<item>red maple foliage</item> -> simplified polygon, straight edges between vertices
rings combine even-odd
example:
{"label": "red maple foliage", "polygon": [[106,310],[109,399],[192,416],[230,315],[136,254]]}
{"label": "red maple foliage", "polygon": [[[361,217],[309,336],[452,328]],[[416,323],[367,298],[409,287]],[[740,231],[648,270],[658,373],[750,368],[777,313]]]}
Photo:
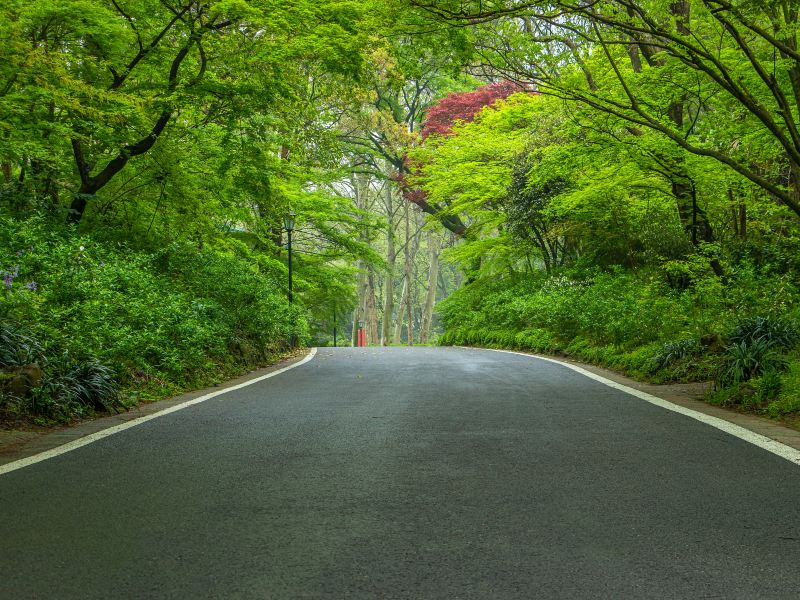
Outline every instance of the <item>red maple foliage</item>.
{"label": "red maple foliage", "polygon": [[472,122],[483,107],[491,105],[497,101],[508,97],[515,93],[526,91],[522,86],[510,81],[503,81],[483,86],[472,92],[451,93],[429,109],[422,124],[420,134],[423,139],[433,135],[448,135],[457,121],[466,122]]}
{"label": "red maple foliage", "polygon": [[[504,81],[496,83],[489,84],[471,92],[451,93],[429,109],[420,129],[420,135],[423,140],[432,135],[448,136],[456,122],[472,122],[477,114],[485,107],[491,105],[516,93],[530,91],[520,85],[510,81]],[[427,205],[427,193],[422,189],[409,185],[406,173],[418,173],[421,167],[419,164],[411,165],[406,157],[404,172],[398,173],[396,180],[399,182],[404,198],[408,201],[421,207]]]}

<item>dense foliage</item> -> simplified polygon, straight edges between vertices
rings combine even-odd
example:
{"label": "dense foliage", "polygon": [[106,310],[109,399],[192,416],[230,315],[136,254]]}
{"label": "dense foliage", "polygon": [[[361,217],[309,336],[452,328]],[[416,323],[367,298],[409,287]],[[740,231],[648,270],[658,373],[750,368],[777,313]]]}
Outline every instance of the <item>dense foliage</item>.
{"label": "dense foliage", "polygon": [[[355,233],[373,222],[335,183],[348,173],[336,129],[343,113],[359,106],[369,85],[366,77],[380,43],[369,31],[381,25],[381,13],[347,0],[324,2],[159,1],[38,0],[5,2],[0,11],[0,269],[5,274],[0,299],[0,413],[8,419],[32,417],[41,421],[66,420],[98,410],[117,410],[134,401],[202,385],[268,362],[292,347],[320,336],[321,317],[337,305],[348,310],[354,303],[356,261],[376,262],[379,258]],[[288,305],[285,216],[294,211],[294,306]]]}
{"label": "dense foliage", "polygon": [[797,335],[800,265],[795,257],[800,227],[797,217],[793,131],[797,130],[797,38],[798,6],[792,1],[771,9],[764,4],[699,2],[607,2],[453,3],[416,1],[417,17],[459,30],[474,42],[465,49],[464,63],[538,93],[516,94],[483,110],[471,123],[461,123],[440,136],[432,135],[411,156],[423,168],[418,181],[429,201],[465,223],[463,241],[444,255],[468,274],[468,284],[440,305],[445,343],[486,344],[569,354],[660,380],[712,379],[716,384],[711,400],[780,415],[795,413],[800,405],[796,391],[798,364]]}
{"label": "dense foliage", "polygon": [[800,396],[796,385],[800,364],[797,343],[800,309],[795,305],[788,311],[782,295],[781,283],[769,278],[754,278],[752,271],[740,273],[725,292],[710,281],[708,287],[677,291],[655,278],[618,271],[609,273],[566,271],[557,277],[522,275],[496,280],[478,280],[449,297],[439,308],[446,331],[439,340],[441,344],[478,345],[561,354],[627,371],[636,376],[660,382],[716,379],[718,390],[711,400],[767,410],[773,417],[791,414],[800,409]]}
{"label": "dense foliage", "polygon": [[[197,385],[258,365],[298,342],[330,343],[334,322],[342,339],[356,340],[359,322],[369,344],[430,342],[443,324],[442,342],[500,345],[576,355],[659,380],[712,379],[715,400],[781,415],[797,413],[800,204],[800,4],[710,0],[506,1],[397,0],[251,1],[12,0],[0,7],[0,270],[4,276],[0,308],[0,407],[5,413],[60,420]],[[294,211],[294,305],[288,304],[285,218]]]}
{"label": "dense foliage", "polygon": [[[3,217],[0,238],[0,262],[6,270],[0,314],[3,324],[0,361],[3,367],[22,367],[36,362],[43,371],[42,379],[27,397],[10,400],[5,409],[22,415],[30,411],[47,418],[64,419],[96,409],[120,408],[138,399],[212,383],[239,371],[265,363],[287,349],[292,336],[298,336],[301,343],[308,340],[307,318],[299,309],[291,310],[275,275],[285,272],[285,266],[273,259],[258,255],[236,240],[200,251],[186,242],[175,242],[155,252],[137,251],[121,243],[110,243],[96,235],[75,233],[73,229],[55,226],[38,217],[21,222]],[[88,390],[80,389],[93,381],[98,382]]]}

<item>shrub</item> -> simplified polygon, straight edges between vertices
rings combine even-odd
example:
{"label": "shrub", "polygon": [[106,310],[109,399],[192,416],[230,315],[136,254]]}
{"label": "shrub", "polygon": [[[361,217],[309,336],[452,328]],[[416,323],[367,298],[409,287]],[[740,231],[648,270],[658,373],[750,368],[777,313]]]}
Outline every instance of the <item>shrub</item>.
{"label": "shrub", "polygon": [[698,340],[694,339],[685,339],[681,340],[667,342],[651,357],[651,372],[656,372],[666,368],[679,360],[697,356],[701,353],[702,347]]}
{"label": "shrub", "polygon": [[796,357],[788,363],[786,371],[781,375],[780,390],[780,395],[776,394],[771,397],[766,409],[767,413],[773,417],[781,417],[785,415],[800,412],[800,361]]}
{"label": "shrub", "polygon": [[0,367],[16,366],[29,364],[41,359],[43,350],[40,343],[28,333],[23,331],[21,327],[11,322],[0,322]]}
{"label": "shrub", "polygon": [[751,341],[743,340],[732,344],[726,348],[720,367],[717,381],[723,385],[736,384],[747,381],[764,373],[767,368],[780,366],[781,358],[772,350],[766,339],[758,338]]}
{"label": "shrub", "polygon": [[68,352],[48,360],[45,370],[45,375],[40,386],[34,389],[31,404],[33,412],[61,421],[68,420],[75,416],[82,416],[92,411],[99,410],[117,411],[125,406],[120,400],[119,389],[114,372],[94,357],[75,359]]}
{"label": "shrub", "polygon": [[286,267],[263,255],[253,256],[245,244],[217,249],[179,241],[151,253],[89,235],[78,235],[74,230],[37,218],[21,221],[0,216],[0,272],[5,273],[0,295],[0,366],[39,362],[45,371],[42,384],[28,401],[28,408],[51,419],[66,420],[93,410],[121,408],[121,398],[137,397],[140,392],[163,391],[206,385],[266,361],[287,347],[292,338],[303,344],[308,338],[307,318],[299,306],[290,307],[276,274]]}
{"label": "shrub", "polygon": [[768,348],[774,348],[787,349],[795,345],[798,339],[797,326],[790,321],[774,318],[756,316],[744,319],[737,324],[727,337],[735,345],[750,345],[760,341]]}
{"label": "shrub", "polygon": [[756,404],[762,405],[778,397],[782,389],[783,382],[781,374],[776,368],[767,368],[760,377],[751,381],[756,392],[755,395]]}

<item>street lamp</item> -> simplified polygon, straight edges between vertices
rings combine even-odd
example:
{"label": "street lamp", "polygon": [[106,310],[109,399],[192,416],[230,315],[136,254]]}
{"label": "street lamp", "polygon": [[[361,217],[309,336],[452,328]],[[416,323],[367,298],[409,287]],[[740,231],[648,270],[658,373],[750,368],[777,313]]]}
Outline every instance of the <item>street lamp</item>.
{"label": "street lamp", "polygon": [[294,226],[294,221],[295,213],[291,211],[283,218],[284,228],[286,229],[288,237],[288,295],[289,303],[293,304],[292,276],[292,233]]}

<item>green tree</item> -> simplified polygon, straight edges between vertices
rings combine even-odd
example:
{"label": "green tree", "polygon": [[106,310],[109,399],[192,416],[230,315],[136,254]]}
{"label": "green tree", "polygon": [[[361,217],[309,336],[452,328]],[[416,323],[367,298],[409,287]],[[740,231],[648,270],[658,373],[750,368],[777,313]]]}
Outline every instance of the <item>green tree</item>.
{"label": "green tree", "polygon": [[79,223],[89,203],[132,161],[147,155],[168,134],[182,138],[189,131],[212,124],[224,128],[237,123],[245,115],[270,115],[270,108],[304,100],[295,82],[314,80],[322,71],[357,80],[362,68],[361,52],[368,39],[360,26],[363,8],[355,3],[338,1],[283,4],[266,1],[168,2],[135,2],[88,0],[12,2],[4,6],[0,19],[10,39],[4,46],[3,97],[3,130],[14,132],[25,129],[32,141],[26,147],[7,134],[2,157],[9,177],[15,163],[21,179],[28,168],[43,181],[35,183],[38,191],[58,202],[58,187],[71,191],[69,220]]}

